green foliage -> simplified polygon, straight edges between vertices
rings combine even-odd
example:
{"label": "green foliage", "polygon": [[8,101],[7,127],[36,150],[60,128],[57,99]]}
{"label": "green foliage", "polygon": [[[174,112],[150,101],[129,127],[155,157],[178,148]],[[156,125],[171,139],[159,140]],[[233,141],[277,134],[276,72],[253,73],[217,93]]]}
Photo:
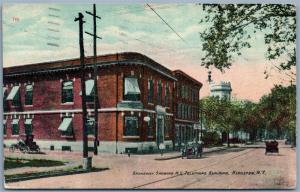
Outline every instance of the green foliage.
{"label": "green foliage", "polygon": [[215,132],[205,132],[203,135],[202,139],[204,143],[205,146],[208,147],[206,146],[211,146],[222,145],[222,143],[221,139],[220,139],[218,134]]}
{"label": "green foliage", "polygon": [[241,50],[244,48],[251,48],[251,37],[259,30],[265,34],[265,43],[267,46],[266,55],[269,60],[275,60],[279,58],[286,57],[287,61],[280,64],[281,69],[291,69],[291,67],[296,65],[296,9],[294,5],[286,4],[202,4],[203,9],[207,14],[204,20],[200,21],[200,23],[207,23],[212,25],[209,28],[202,32],[200,32],[200,36],[203,41],[202,47],[206,54],[202,61],[202,65],[208,68],[210,66],[214,66],[218,69],[223,70],[230,67],[234,57],[242,55]]}
{"label": "green foliage", "polygon": [[266,122],[266,129],[275,129],[279,131],[277,132],[281,132],[287,129],[290,133],[294,133],[296,128],[296,85],[291,85],[287,87],[284,87],[280,85],[276,85],[271,91],[271,93],[261,98],[260,103],[259,101],[260,112]]}
{"label": "green foliage", "polygon": [[42,159],[29,159],[19,158],[5,157],[4,162],[4,169],[8,169],[24,167],[44,167],[61,166],[65,164],[65,163],[61,161],[50,160]]}

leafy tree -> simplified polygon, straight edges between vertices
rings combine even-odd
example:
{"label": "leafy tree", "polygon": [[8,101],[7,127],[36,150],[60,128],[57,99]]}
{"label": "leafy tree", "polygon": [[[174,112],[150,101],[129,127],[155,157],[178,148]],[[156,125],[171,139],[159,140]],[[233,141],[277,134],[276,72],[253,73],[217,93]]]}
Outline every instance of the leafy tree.
{"label": "leafy tree", "polygon": [[266,55],[269,60],[275,60],[279,58],[287,58],[286,61],[280,64],[280,69],[284,69],[287,70],[296,65],[296,9],[294,5],[286,4],[202,4],[203,9],[207,14],[204,20],[201,20],[200,23],[207,23],[211,25],[207,30],[200,32],[200,36],[203,41],[202,46],[206,56],[202,59],[202,65],[207,67],[214,66],[218,69],[223,70],[230,67],[234,57],[241,55],[241,50],[244,48],[249,48],[252,46],[250,41],[253,35],[259,30],[264,33],[265,44],[267,45]]}
{"label": "leafy tree", "polygon": [[228,99],[220,99],[217,97],[206,97],[200,101],[201,108],[204,115],[205,121],[205,127],[206,127],[214,131],[219,130],[217,131],[226,132],[227,136],[227,144],[229,148],[230,143],[229,142],[229,133],[234,130],[238,130],[240,128],[242,115],[241,116],[242,111],[241,110],[240,105],[231,103]]}
{"label": "leafy tree", "polygon": [[266,124],[266,128],[269,130],[276,130],[278,138],[282,136],[286,131],[292,140],[293,144],[295,144],[296,120],[296,86],[292,85],[285,87],[280,85],[276,85],[271,91],[271,93],[262,97],[259,104],[260,106],[260,111],[262,116],[265,120]]}

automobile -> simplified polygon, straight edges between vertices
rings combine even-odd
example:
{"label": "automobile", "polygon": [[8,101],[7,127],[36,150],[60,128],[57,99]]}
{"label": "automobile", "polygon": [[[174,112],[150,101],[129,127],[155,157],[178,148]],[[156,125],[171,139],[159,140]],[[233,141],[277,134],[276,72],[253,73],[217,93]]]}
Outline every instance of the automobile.
{"label": "automobile", "polygon": [[198,158],[200,157],[201,159],[203,150],[203,145],[200,143],[189,143],[185,145],[184,145],[181,150],[182,158],[182,159],[186,157],[187,159]]}

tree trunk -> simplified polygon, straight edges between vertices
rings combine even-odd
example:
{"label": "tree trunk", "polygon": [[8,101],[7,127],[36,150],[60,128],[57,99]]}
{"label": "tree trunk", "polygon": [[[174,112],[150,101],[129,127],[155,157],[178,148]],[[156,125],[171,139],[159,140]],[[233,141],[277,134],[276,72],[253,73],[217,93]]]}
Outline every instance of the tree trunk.
{"label": "tree trunk", "polygon": [[229,130],[227,133],[227,147],[230,147],[229,134]]}

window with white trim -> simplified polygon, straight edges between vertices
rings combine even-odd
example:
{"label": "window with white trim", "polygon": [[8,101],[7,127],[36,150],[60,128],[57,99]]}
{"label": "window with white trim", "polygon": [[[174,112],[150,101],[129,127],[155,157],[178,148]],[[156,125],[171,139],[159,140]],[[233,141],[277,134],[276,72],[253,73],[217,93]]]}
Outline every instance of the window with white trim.
{"label": "window with white trim", "polygon": [[139,87],[138,80],[136,77],[132,76],[130,77],[125,77],[124,80],[124,100],[129,101],[139,101],[140,99],[141,92]]}
{"label": "window with white trim", "polygon": [[66,103],[73,102],[73,81],[63,81],[62,84],[62,103]]}
{"label": "window with white trim", "polygon": [[33,85],[31,84],[27,85],[26,84],[25,91],[25,105],[32,105],[33,103]]}
{"label": "window with white trim", "polygon": [[125,124],[124,131],[124,136],[138,136],[138,117],[134,116],[125,116],[124,119],[124,126]]}

